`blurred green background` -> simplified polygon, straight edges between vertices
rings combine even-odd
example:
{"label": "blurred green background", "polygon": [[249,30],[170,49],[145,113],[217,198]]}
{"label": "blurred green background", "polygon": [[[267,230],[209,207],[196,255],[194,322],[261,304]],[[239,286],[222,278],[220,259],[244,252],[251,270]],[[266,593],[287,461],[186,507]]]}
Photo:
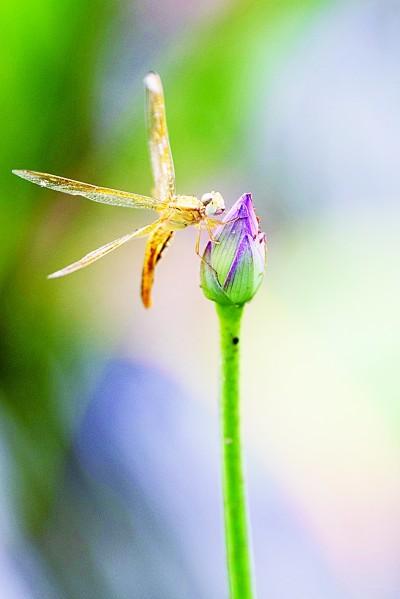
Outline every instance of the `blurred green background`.
{"label": "blurred green background", "polygon": [[[229,207],[243,192],[252,191],[269,243],[269,262],[265,285],[247,311],[243,339],[243,411],[252,482],[250,488],[259,597],[392,599],[399,596],[400,504],[400,445],[398,431],[398,310],[400,95],[398,80],[400,9],[396,1],[287,0],[263,2],[222,0],[188,3],[177,0],[132,2],[23,0],[19,5],[1,4],[1,142],[0,365],[1,484],[0,511],[0,566],[6,599],[102,597],[177,598],[220,597],[225,585],[218,480],[194,482],[218,466],[217,421],[218,363],[216,321],[213,308],[200,294],[194,230],[180,233],[157,271],[153,309],[145,312],[138,297],[144,241],[135,241],[92,267],[64,280],[46,281],[46,275],[112,239],[150,221],[152,214],[108,207],[41,189],[12,176],[11,168],[28,168],[148,195],[151,183],[144,119],[142,79],[149,69],[162,74],[179,193],[200,194],[217,188]],[[183,520],[179,506],[189,506],[194,495],[204,501]],[[214,535],[218,539],[215,572],[209,572]],[[124,524],[121,514],[135,524],[131,534]],[[104,552],[98,536],[110,541]],[[158,417],[158,408],[175,417]]]}

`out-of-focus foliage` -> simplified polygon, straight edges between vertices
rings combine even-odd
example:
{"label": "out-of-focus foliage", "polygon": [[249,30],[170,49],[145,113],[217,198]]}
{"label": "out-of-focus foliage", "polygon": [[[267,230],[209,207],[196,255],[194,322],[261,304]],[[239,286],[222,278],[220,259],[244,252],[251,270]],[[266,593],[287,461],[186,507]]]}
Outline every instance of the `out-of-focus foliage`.
{"label": "out-of-focus foliage", "polygon": [[[34,186],[18,186],[10,170],[21,164],[33,168],[45,167],[50,171],[78,170],[91,148],[92,94],[98,45],[109,9],[101,0],[81,3],[28,0],[14,5],[3,3],[0,8],[2,31],[0,46],[3,83],[0,98],[0,111],[2,115],[2,142],[0,148],[1,217],[0,288],[0,358],[2,414],[9,423],[9,440],[17,462],[16,481],[22,491],[24,510],[30,524],[34,525],[48,504],[49,496],[53,494],[61,458],[66,446],[65,410],[58,405],[61,399],[67,401],[74,388],[71,379],[77,348],[72,331],[54,306],[51,289],[44,277],[42,257],[52,252],[64,220],[69,220],[70,214],[56,215],[54,201]],[[55,234],[47,236],[45,230],[48,219],[54,220]]]}
{"label": "out-of-focus foliage", "polygon": [[[301,31],[309,27],[314,10],[325,2],[319,0],[286,0],[282,2],[237,2],[227,11],[213,21],[204,21],[193,36],[192,30],[179,38],[177,46],[171,50],[168,64],[160,59],[156,67],[162,69],[167,97],[168,120],[179,186],[182,190],[187,183],[197,185],[225,166],[230,169],[237,163],[246,160],[246,152],[243,148],[248,126],[252,121],[257,100],[254,93],[257,89],[257,82],[264,80],[268,73],[272,72]],[[141,103],[139,98],[139,105],[133,107],[134,119],[127,114],[123,133],[120,138],[122,145],[110,156],[106,150],[105,158],[112,161],[112,171],[118,178],[150,187],[150,171],[142,168],[147,158]]]}
{"label": "out-of-focus foliage", "polygon": [[[67,443],[65,412],[58,404],[61,397],[71,402],[73,364],[79,352],[73,325],[68,327],[51,285],[42,276],[62,237],[73,236],[82,205],[20,182],[11,175],[11,168],[30,168],[88,179],[88,164],[93,165],[89,173],[101,181],[140,191],[149,190],[150,182],[141,93],[132,98],[133,119],[127,113],[111,135],[112,142],[95,144],[94,116],[99,102],[96,92],[106,85],[99,60],[105,56],[115,30],[117,6],[98,0],[77,3],[28,0],[14,6],[4,2],[0,9],[3,33],[0,41],[4,85],[0,100],[0,109],[3,117],[1,154],[1,249],[0,258],[1,296],[1,383],[4,413],[11,425],[10,439],[19,461],[18,482],[24,490],[24,506],[31,523],[36,521],[54,487],[58,464]],[[176,48],[171,47],[169,63],[164,66],[169,121],[179,184],[183,188],[185,181],[194,183],[221,166],[241,159],[240,146],[251,103],[248,93],[250,81],[258,77],[257,47],[266,35],[271,35],[269,59],[263,62],[263,68],[270,69],[283,47],[275,42],[288,18],[294,27],[302,22],[304,12],[317,5],[315,0],[289,0],[279,3],[256,3],[238,2],[219,16],[181,37]],[[145,70],[155,65],[143,65],[142,71],[134,74],[139,83]]]}

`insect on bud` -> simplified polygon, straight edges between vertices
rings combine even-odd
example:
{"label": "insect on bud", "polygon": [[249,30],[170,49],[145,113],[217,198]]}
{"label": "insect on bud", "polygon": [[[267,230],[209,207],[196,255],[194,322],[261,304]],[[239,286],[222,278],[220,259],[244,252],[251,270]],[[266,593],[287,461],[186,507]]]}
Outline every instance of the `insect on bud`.
{"label": "insect on bud", "polygon": [[201,266],[201,286],[206,297],[211,300],[224,305],[241,305],[251,300],[260,286],[264,274],[266,258],[266,241],[265,234],[260,231],[257,217],[255,213],[251,193],[242,195],[224,217],[221,224],[214,233],[216,243],[210,240],[205,249]]}

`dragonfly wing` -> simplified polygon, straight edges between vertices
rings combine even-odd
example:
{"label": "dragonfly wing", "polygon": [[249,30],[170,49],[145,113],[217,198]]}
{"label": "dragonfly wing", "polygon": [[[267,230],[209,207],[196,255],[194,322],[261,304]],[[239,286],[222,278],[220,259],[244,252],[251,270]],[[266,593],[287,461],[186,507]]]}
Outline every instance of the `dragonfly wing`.
{"label": "dragonfly wing", "polygon": [[91,252],[78,261],[73,263],[68,266],[47,276],[51,279],[63,277],[88,266],[119,247],[134,238],[146,236],[152,233],[158,226],[159,222],[158,220],[153,223],[110,242]]}
{"label": "dragonfly wing", "polygon": [[142,274],[141,291],[142,302],[147,309],[151,306],[151,294],[154,281],[155,268],[158,262],[162,258],[162,253],[169,243],[174,235],[174,231],[169,228],[165,223],[159,222],[157,226],[150,235],[147,241]]}
{"label": "dragonfly wing", "polygon": [[161,202],[153,198],[133,193],[106,188],[76,181],[62,177],[45,173],[27,170],[13,170],[12,172],[16,175],[40,186],[73,195],[79,195],[96,202],[117,206],[136,208],[147,208],[156,210],[160,210],[163,206]]}
{"label": "dragonfly wing", "polygon": [[145,77],[144,82],[146,92],[148,131],[151,160],[154,182],[154,195],[160,200],[164,201],[171,198],[175,195],[175,177],[174,168],[167,127],[164,97],[161,80],[158,74],[151,72]]}

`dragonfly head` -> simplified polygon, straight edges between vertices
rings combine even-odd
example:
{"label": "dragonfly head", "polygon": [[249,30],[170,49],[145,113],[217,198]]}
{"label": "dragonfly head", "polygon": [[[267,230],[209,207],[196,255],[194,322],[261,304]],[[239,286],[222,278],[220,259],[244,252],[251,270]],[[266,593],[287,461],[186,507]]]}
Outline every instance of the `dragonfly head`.
{"label": "dragonfly head", "polygon": [[225,208],[224,200],[222,196],[219,192],[212,191],[208,193],[203,194],[201,201],[205,208],[205,212],[206,216],[210,217],[219,215],[224,212]]}

